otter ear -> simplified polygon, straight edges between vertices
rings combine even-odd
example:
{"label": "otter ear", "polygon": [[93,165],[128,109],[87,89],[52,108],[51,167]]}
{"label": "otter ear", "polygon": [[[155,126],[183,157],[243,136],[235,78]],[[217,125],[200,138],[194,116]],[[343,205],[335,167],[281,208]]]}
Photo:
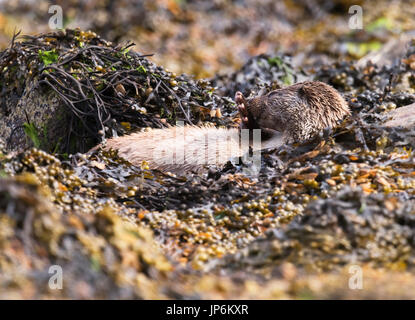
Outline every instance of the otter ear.
{"label": "otter ear", "polygon": [[245,98],[242,93],[243,92],[237,91],[235,95],[235,101],[237,104],[241,104],[245,102]]}

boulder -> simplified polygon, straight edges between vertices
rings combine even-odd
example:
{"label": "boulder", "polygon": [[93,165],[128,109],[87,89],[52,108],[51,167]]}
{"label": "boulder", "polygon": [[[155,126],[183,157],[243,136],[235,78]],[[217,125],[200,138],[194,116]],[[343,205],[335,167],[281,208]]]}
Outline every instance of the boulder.
{"label": "boulder", "polygon": [[398,108],[388,113],[389,119],[384,124],[384,126],[389,127],[396,127],[413,128],[415,125],[415,103],[412,103],[412,104]]}

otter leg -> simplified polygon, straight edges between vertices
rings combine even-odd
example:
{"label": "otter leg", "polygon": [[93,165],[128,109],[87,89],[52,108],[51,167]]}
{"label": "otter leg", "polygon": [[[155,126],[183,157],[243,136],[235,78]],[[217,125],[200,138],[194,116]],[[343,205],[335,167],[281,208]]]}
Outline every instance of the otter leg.
{"label": "otter leg", "polygon": [[245,104],[240,104],[242,105],[238,105],[238,108],[241,120],[241,124],[243,128],[250,128],[249,122],[250,123],[249,119],[247,115],[246,109],[244,105]]}
{"label": "otter leg", "polygon": [[244,103],[245,102],[245,98],[241,92],[239,91],[237,91],[235,95],[235,102],[239,105]]}
{"label": "otter leg", "polygon": [[250,121],[248,113],[244,103],[241,103],[237,105],[237,106],[241,120],[241,127],[245,129],[252,129],[252,121]]}
{"label": "otter leg", "polygon": [[239,90],[235,95],[235,101],[237,105],[238,110],[240,115],[241,121],[241,127],[244,128],[252,129],[251,126],[249,117],[247,109],[245,105],[246,104],[245,99],[245,98],[241,92]]}

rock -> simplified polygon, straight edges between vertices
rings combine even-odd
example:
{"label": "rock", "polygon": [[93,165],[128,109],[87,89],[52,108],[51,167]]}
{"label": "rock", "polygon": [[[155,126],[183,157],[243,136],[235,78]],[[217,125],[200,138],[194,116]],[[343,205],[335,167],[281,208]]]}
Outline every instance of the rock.
{"label": "rock", "polygon": [[387,66],[398,65],[407,50],[410,40],[414,37],[415,33],[412,32],[401,34],[399,38],[390,40],[378,51],[371,52],[363,57],[358,61],[356,65],[362,68],[366,66],[370,62],[379,66],[380,67]]}
{"label": "rock", "polygon": [[[68,130],[69,118],[69,110],[61,101],[54,92],[49,91],[45,94],[37,85],[37,81],[29,80],[30,83],[24,86],[23,94],[19,97],[14,97],[4,100],[0,107],[0,128],[1,126],[0,136],[6,143],[7,149],[19,151],[34,146],[49,151],[53,151],[58,145],[64,134]],[[26,125],[30,125],[29,129],[24,130]],[[31,131],[31,134],[27,134],[27,130]]]}
{"label": "rock", "polygon": [[398,108],[394,110],[389,112],[390,119],[384,123],[384,126],[389,127],[398,127],[411,128],[415,126],[415,103],[412,103],[412,104]]}

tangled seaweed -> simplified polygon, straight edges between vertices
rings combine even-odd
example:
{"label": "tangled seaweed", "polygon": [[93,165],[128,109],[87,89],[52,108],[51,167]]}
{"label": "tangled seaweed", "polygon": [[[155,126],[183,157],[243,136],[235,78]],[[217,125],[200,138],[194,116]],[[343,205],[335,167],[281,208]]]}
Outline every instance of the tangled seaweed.
{"label": "tangled seaweed", "polygon": [[0,67],[3,71],[0,75],[0,97],[11,94],[15,89],[18,96],[25,81],[37,83],[33,90],[40,88],[52,90],[70,110],[69,128],[62,148],[65,152],[86,151],[100,140],[141,128],[150,127],[162,128],[168,124],[175,125],[177,120],[190,124],[196,124],[200,121],[212,121],[222,125],[226,124],[218,110],[235,113],[232,100],[218,96],[208,82],[201,80],[197,82],[186,75],[178,75],[167,71],[146,59],[149,55],[141,55],[130,49],[135,44],[114,45],[98,37],[95,33],[67,29],[67,30],[34,36],[14,37],[10,47],[1,53]]}

